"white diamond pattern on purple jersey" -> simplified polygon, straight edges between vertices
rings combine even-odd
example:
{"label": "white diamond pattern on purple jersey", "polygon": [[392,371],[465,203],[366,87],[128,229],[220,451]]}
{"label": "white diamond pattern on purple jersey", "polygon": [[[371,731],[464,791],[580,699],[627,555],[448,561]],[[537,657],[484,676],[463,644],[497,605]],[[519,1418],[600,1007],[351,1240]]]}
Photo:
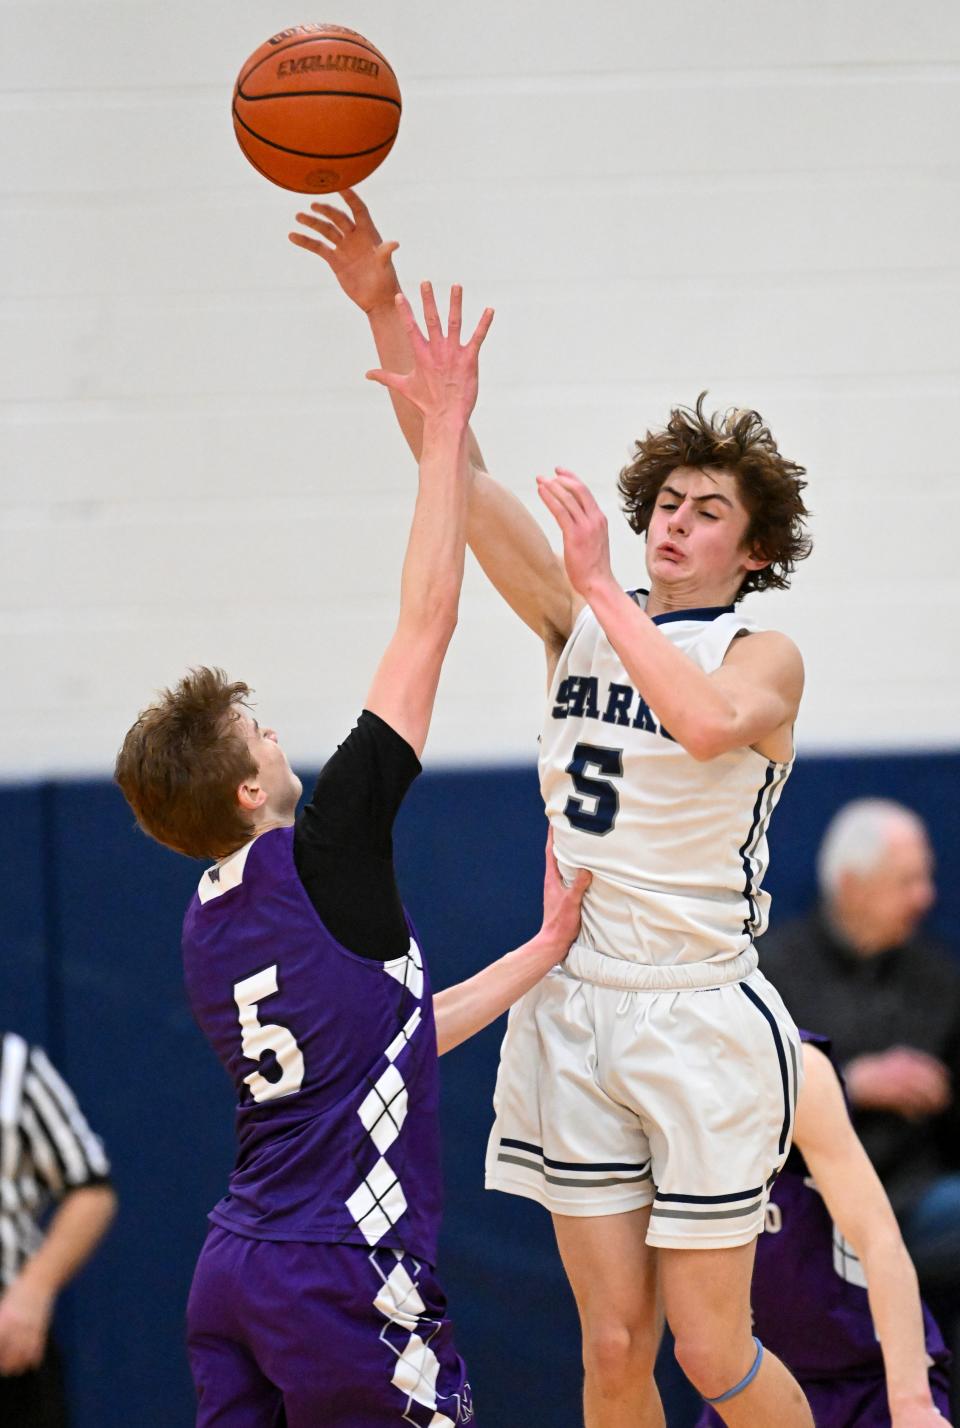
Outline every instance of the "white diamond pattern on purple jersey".
{"label": "white diamond pattern on purple jersey", "polygon": [[417,1285],[421,1267],[418,1262],[393,1251],[397,1261],[387,1275],[375,1253],[369,1258],[383,1284],[373,1304],[386,1320],[380,1339],[397,1357],[391,1384],[408,1397],[402,1420],[416,1428],[451,1428],[473,1422],[473,1405],[468,1389],[465,1396],[455,1394],[456,1418],[451,1418],[438,1408],[437,1385],[440,1363],[430,1344],[442,1327],[437,1320],[426,1316],[426,1308]]}
{"label": "white diamond pattern on purple jersey", "polygon": [[[397,1357],[391,1383],[408,1398],[403,1420],[420,1428],[455,1428],[455,1422],[437,1409],[437,1381],[440,1363],[429,1342],[441,1329],[437,1320],[425,1318],[425,1305],[399,1251],[392,1251],[397,1261],[386,1278],[375,1253],[369,1258],[382,1282],[374,1304],[386,1321],[381,1339]],[[408,1205],[401,1185],[385,1156],[399,1136],[407,1113],[409,1095],[396,1061],[419,1028],[423,1017],[418,1006],[385,1053],[388,1064],[358,1108],[359,1119],[379,1152],[379,1159],[345,1203],[370,1246],[375,1246],[404,1213]],[[423,993],[423,964],[417,943],[411,939],[408,956],[383,965],[385,970],[419,999]],[[456,1422],[469,1422],[473,1412],[469,1405],[460,1406]],[[415,1276],[420,1272],[418,1263],[408,1262]],[[421,1408],[432,1411],[429,1420],[422,1417]]]}
{"label": "white diamond pattern on purple jersey", "polygon": [[[407,1210],[407,1201],[400,1183],[385,1157],[385,1153],[398,1137],[407,1115],[408,1103],[407,1090],[396,1060],[417,1031],[423,1020],[419,1005],[385,1052],[388,1064],[358,1109],[358,1116],[381,1156],[345,1203],[369,1245],[375,1246]],[[385,965],[384,969],[412,991],[417,984],[423,994],[423,967],[420,950],[412,939],[408,956]],[[398,965],[402,959],[407,969]]]}

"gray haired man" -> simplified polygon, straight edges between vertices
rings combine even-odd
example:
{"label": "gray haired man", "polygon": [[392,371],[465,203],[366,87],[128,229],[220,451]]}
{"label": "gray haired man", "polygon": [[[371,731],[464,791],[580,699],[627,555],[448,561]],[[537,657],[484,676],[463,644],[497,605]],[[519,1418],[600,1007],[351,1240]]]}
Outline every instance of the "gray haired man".
{"label": "gray haired man", "polygon": [[960,1341],[960,963],[919,930],[935,898],[933,855],[923,822],[911,809],[884,799],[861,799],[840,808],[825,832],[818,858],[820,905],[804,919],[773,929],[764,940],[763,967],[798,1024],[829,1035],[846,1082],[855,1128],[882,1180],[900,1221],[925,1293],[955,1354]]}

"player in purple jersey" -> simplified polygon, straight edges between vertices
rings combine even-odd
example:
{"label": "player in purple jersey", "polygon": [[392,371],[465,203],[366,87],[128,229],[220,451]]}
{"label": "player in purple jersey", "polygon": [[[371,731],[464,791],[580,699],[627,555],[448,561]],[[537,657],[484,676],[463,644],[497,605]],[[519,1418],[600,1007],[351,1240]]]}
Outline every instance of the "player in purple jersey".
{"label": "player in purple jersey", "polygon": [[420,769],[442,662],[456,622],[465,547],[467,421],[476,397],[478,352],[492,315],[487,311],[467,345],[460,346],[460,289],[453,290],[446,336],[428,284],[423,287],[426,339],[400,303],[414,352],[412,374],[369,374],[405,395],[423,414],[425,434],[417,500],[404,564],[398,624],[375,675],[358,723],[323,769],[309,804],[296,814],[301,788],[272,729],[261,727],[248,711],[248,687],[208,668],[193,671],[140,717],[124,739],[116,775],[143,828],[172,849],[217,861],[204,873],[183,922],[183,967],[192,1010],[236,1086],[239,1152],[227,1193],[214,1210],[189,1299],[188,1340],[201,1428],[401,1428],[447,1428],[475,1422],[471,1391],[434,1272],[441,1206],[437,1056],[492,1021],[561,959],[577,929],[585,876],[565,889],[548,848],[543,927],[532,940],[463,983],[433,996],[417,938],[400,902],[393,870],[392,826],[405,793]]}
{"label": "player in purple jersey", "polygon": [[[793,1372],[807,1395],[818,1428],[943,1428],[949,1417],[947,1368],[951,1357],[929,1312],[920,1300],[916,1275],[885,1192],[850,1123],[841,1083],[830,1059],[828,1039],[802,1031],[805,1078],[798,1100],[793,1149],[773,1190],[757,1252],[752,1289],[755,1333]],[[722,1420],[706,1406],[696,1428],[718,1428]]]}

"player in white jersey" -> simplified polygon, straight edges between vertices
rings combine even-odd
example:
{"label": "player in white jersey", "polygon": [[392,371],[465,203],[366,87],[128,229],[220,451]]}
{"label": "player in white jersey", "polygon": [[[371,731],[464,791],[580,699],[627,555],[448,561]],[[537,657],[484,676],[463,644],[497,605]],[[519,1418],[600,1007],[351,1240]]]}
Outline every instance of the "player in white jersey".
{"label": "player in white jersey", "polygon": [[[526,508],[488,475],[475,442],[468,540],[490,579],[546,646],[550,692],[540,764],[542,788],[562,869],[586,866],[594,876],[583,906],[582,934],[564,964],[515,1007],[503,1048],[487,1174],[488,1185],[532,1197],[549,1208],[584,1330],[586,1428],[657,1428],[665,1422],[651,1374],[664,1310],[682,1367],[726,1423],[752,1428],[812,1428],[811,1414],[793,1377],[751,1335],[749,1293],[754,1251],[770,1186],[788,1153],[799,1075],[799,1037],[778,996],[757,970],[756,938],[766,925],[766,827],[793,760],[793,726],[804,682],[800,654],[785,635],[757,630],[735,607],[747,590],[785,586],[795,562],[807,554],[802,468],[784,458],[755,411],[708,419],[701,403],[673,411],[667,428],[640,441],[620,484],[631,526],[646,538],[650,592],[623,592],[611,574],[605,519],[587,488],[568,471],[538,482],[541,497],[562,530],[562,561]],[[316,203],[292,239],[325,259],[348,295],[367,312],[383,366],[400,371],[411,364],[394,303],[393,244],[382,243],[363,203],[346,193],[350,213]],[[416,414],[395,399],[397,415],[414,452],[421,442]]]}

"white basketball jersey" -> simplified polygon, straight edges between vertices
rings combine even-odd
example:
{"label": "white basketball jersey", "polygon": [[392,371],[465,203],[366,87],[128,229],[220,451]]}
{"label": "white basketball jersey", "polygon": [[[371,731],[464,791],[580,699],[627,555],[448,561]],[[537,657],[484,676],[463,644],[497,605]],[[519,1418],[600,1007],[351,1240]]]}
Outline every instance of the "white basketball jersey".
{"label": "white basketball jersey", "polygon": [[[750,748],[738,748],[701,763],[676,743],[638,692],[588,605],[581,612],[560,658],[550,692],[539,762],[541,789],[562,874],[569,881],[579,867],[594,875],[583,904],[580,942],[600,953],[639,963],[661,965],[728,961],[746,950],[766,928],[770,897],[760,889],[768,858],[766,828],[793,763],[774,763]],[[719,668],[734,637],[757,626],[730,606],[672,612],[653,617],[663,636],[708,674]],[[632,595],[644,607],[646,591]]]}

